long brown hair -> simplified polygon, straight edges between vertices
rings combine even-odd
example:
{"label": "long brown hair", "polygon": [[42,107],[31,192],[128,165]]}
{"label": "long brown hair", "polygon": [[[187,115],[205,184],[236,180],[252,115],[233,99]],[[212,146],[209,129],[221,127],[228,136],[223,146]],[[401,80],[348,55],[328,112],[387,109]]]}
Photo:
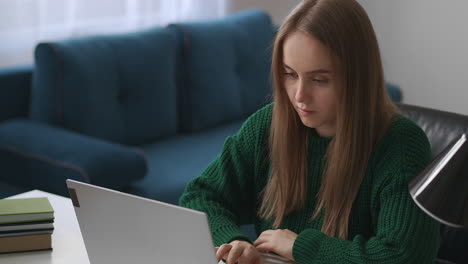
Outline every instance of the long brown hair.
{"label": "long brown hair", "polygon": [[294,31],[301,31],[317,39],[335,55],[341,83],[337,88],[337,117],[336,132],[327,149],[325,164],[316,206],[312,220],[318,217],[323,209],[324,215],[322,231],[329,236],[347,239],[349,220],[353,203],[356,198],[374,146],[383,135],[396,111],[396,107],[389,98],[385,90],[384,77],[378,43],[370,21],[364,9],[354,0],[304,0],[292,12],[281,26],[275,39],[272,62],[272,76],[274,87],[274,102],[270,135],[271,176],[262,194],[262,202],[259,214],[262,218],[273,220],[273,227],[278,228],[286,214],[304,208],[307,195],[308,159],[308,141],[309,129],[303,125],[288,97],[284,85],[283,44],[288,35]]}

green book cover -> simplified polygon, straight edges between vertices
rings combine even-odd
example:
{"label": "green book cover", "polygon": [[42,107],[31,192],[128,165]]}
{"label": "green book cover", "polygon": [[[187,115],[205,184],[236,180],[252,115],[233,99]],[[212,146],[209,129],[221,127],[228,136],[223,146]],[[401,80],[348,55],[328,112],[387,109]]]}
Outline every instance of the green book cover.
{"label": "green book cover", "polygon": [[49,201],[46,197],[41,198],[34,198],[12,199],[4,199],[0,200],[0,224],[10,223],[29,222],[41,221],[54,219],[54,211]]}

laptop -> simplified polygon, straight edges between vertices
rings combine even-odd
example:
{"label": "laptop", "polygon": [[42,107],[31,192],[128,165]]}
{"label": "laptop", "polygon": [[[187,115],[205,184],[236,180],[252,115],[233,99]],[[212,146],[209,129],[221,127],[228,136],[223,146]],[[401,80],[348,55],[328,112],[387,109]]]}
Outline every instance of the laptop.
{"label": "laptop", "polygon": [[[72,180],[65,180],[67,184],[88,256],[91,264],[165,263],[178,264],[218,264],[215,252],[207,217],[205,213],[161,202],[132,195],[101,187]],[[265,264],[274,263],[294,263],[287,259],[271,253],[261,253]]]}

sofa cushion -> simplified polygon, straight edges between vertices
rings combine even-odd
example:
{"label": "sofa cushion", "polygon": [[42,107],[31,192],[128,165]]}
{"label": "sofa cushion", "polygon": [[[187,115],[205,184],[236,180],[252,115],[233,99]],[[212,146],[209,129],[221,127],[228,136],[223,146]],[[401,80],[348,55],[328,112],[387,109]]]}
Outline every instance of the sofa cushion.
{"label": "sofa cushion", "polygon": [[35,51],[36,67],[33,82],[31,111],[33,119],[47,122],[88,135],[125,144],[139,144],[150,142],[159,137],[175,133],[177,126],[175,78],[175,37],[166,29],[154,28],[146,31],[117,35],[91,37],[39,44]]}
{"label": "sofa cushion", "polygon": [[184,47],[184,64],[187,68],[179,91],[183,101],[180,118],[182,130],[193,131],[215,126],[227,121],[234,120],[247,116],[269,101],[268,94],[270,93],[269,76],[272,51],[271,47],[274,33],[270,18],[265,12],[258,10],[249,10],[214,21],[174,24],[168,27],[172,30],[182,32]]}
{"label": "sofa cushion", "polygon": [[236,133],[244,121],[240,120],[219,127],[201,132],[188,134],[183,134],[163,140],[153,144],[144,146],[143,148],[148,157],[150,165],[148,174],[141,180],[134,183],[130,188],[124,191],[141,196],[166,202],[176,204],[188,181],[200,175],[216,157],[221,151],[224,142],[227,137]]}

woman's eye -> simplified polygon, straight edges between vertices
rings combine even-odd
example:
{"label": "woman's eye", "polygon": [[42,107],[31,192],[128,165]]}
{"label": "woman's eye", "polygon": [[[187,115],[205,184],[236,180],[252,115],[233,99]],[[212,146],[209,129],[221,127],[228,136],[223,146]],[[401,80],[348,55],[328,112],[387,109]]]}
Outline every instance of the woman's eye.
{"label": "woman's eye", "polygon": [[313,79],[313,83],[314,82],[318,84],[324,84],[328,82],[328,80],[322,79]]}
{"label": "woman's eye", "polygon": [[285,78],[297,78],[297,74],[295,73],[289,72],[287,72],[283,74],[287,77]]}

